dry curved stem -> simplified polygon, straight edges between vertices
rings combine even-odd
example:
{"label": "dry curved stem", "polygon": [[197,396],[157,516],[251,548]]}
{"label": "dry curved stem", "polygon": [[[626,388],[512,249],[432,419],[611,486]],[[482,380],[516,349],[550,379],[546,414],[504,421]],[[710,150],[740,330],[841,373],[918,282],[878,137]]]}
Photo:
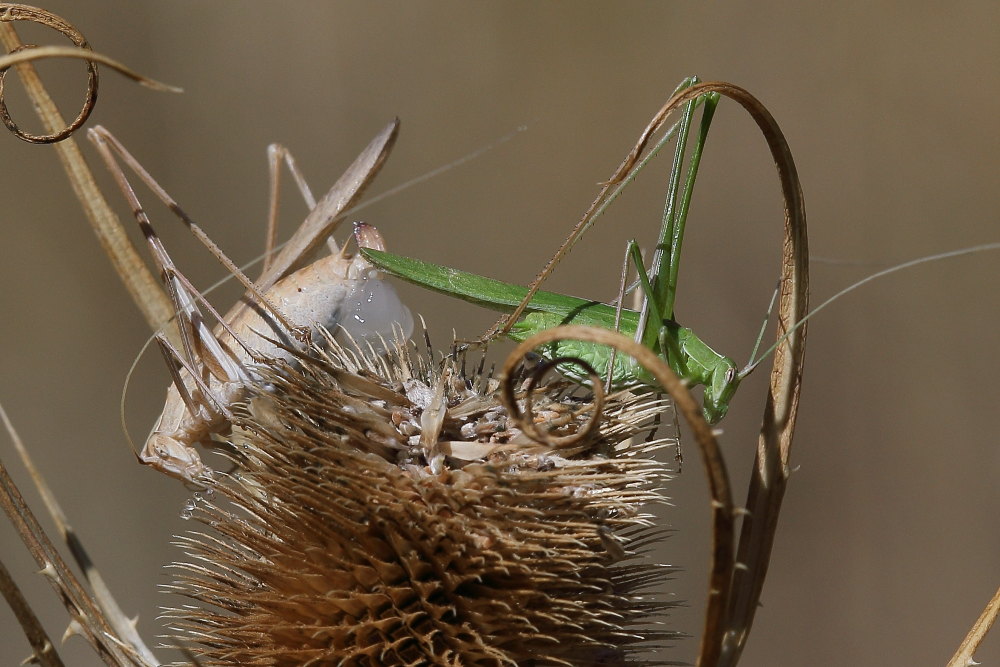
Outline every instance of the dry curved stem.
{"label": "dry curved stem", "polygon": [[98,84],[97,74],[90,74],[85,102],[75,120],[57,133],[48,135],[32,135],[20,129],[9,115],[3,96],[3,84],[6,74],[10,67],[23,63],[52,58],[72,58],[87,61],[89,71],[96,73],[96,63],[104,64],[124,76],[152,90],[177,93],[184,92],[181,88],[146,77],[113,58],[86,48],[58,46],[40,46],[24,45],[13,52],[0,58],[0,115],[8,128],[20,138],[31,143],[55,143],[69,136],[87,120],[96,103]]}
{"label": "dry curved stem", "polygon": [[[168,323],[173,314],[172,305],[156,277],[150,272],[127,236],[122,225],[103,197],[75,141],[70,137],[55,144],[55,148],[77,196],[102,246],[119,276],[151,327],[156,330]],[[17,62],[7,61],[7,66],[13,65],[20,76],[24,86],[48,133],[55,136],[70,125],[64,120],[29,61],[42,49],[26,49],[11,23],[18,20],[27,20],[45,25],[66,35],[75,43],[87,43],[77,30],[60,17],[40,9],[23,5],[0,3],[0,40]],[[105,62],[104,57],[89,52],[88,58]],[[167,328],[168,335],[172,340],[177,339],[176,330]],[[76,48],[66,47],[74,54],[70,57],[83,57]],[[139,77],[148,84],[151,80]]]}
{"label": "dry curved stem", "polygon": [[[54,143],[67,138],[83,125],[89,117],[96,103],[99,79],[96,65],[99,61],[140,84],[157,90],[173,92],[182,92],[177,88],[152,80],[134,71],[110,57],[92,51],[84,36],[74,27],[60,18],[43,10],[23,5],[0,4],[0,22],[9,22],[17,20],[27,20],[43,24],[63,34],[73,42],[76,47],[41,47],[31,44],[21,44],[10,49],[10,54],[0,58],[0,119],[15,136],[29,143]],[[64,127],[43,135],[35,135],[22,130],[10,116],[4,97],[4,87],[6,74],[11,66],[40,59],[63,57],[83,59],[87,62],[88,82],[85,100],[76,118]]]}
{"label": "dry curved stem", "polygon": [[651,138],[664,124],[669,114],[690,100],[707,93],[718,92],[740,103],[759,126],[776,164],[784,202],[784,234],[782,248],[777,335],[781,343],[775,350],[763,419],[740,536],[737,567],[733,571],[733,595],[724,618],[707,620],[698,665],[735,665],[745,645],[759,601],[773,545],[779,511],[789,473],[789,458],[796,420],[807,329],[803,322],[808,310],[808,245],[804,199],[791,152],[777,123],[765,107],[745,89],[726,82],[708,82],[692,86],[673,96],[650,121],[633,150],[622,163],[606,187],[625,179],[638,162]]}
{"label": "dry curved stem", "polygon": [[777,123],[765,107],[747,91],[731,84],[714,82],[695,86],[680,96],[716,91],[739,102],[757,123],[769,147],[779,176],[784,204],[784,213],[780,287],[776,336],[781,343],[775,350],[759,440],[746,503],[746,514],[742,521],[736,567],[733,572],[733,596],[730,600],[718,665],[736,665],[743,650],[757,609],[769,562],[782,500],[790,471],[789,458],[797,415],[806,342],[806,326],[803,321],[808,311],[808,245],[805,204],[794,161],[787,143]]}
{"label": "dry curved stem", "polygon": [[[51,143],[67,138],[87,120],[96,102],[98,83],[98,73],[94,61],[87,61],[88,85],[84,104],[76,119],[59,130],[52,130],[47,135],[35,135],[22,131],[10,116],[3,98],[3,79],[9,66],[16,63],[12,62],[0,69],[0,116],[7,128],[22,140],[32,143]],[[17,4],[1,4],[0,9],[0,20],[7,23],[18,20],[26,20],[44,25],[63,34],[81,51],[88,52],[90,47],[83,35],[73,26],[59,17],[38,8]],[[15,47],[7,46],[12,55],[20,51],[34,52],[37,47],[31,44],[22,44]],[[27,56],[31,61],[36,56]]]}
{"label": "dry curved stem", "polygon": [[[565,325],[543,331],[521,342],[507,358],[500,376],[504,406],[511,415],[519,414],[516,403],[514,382],[515,370],[525,356],[538,346],[560,340],[575,340],[606,345],[631,356],[652,374],[661,387],[671,396],[675,409],[683,415],[693,434],[700,451],[710,489],[712,520],[712,557],[706,615],[706,627],[703,634],[702,655],[706,653],[705,638],[718,636],[732,590],[734,564],[734,508],[730,483],[721,451],[712,429],[704,418],[700,407],[687,387],[666,363],[648,348],[621,334],[606,329],[577,325]],[[709,661],[698,664],[714,664]]]}
{"label": "dry curved stem", "polygon": [[1000,587],[987,604],[982,613],[976,621],[954,655],[948,663],[946,667],[965,667],[976,664],[974,657],[976,651],[1000,613]]}

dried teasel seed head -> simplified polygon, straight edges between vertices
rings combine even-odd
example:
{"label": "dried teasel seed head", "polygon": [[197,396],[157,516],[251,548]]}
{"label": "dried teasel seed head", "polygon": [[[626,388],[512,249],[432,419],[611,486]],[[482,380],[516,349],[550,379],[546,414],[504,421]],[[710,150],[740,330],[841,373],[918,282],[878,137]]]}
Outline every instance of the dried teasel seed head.
{"label": "dried teasel seed head", "polygon": [[[324,349],[314,349],[293,368],[278,361],[261,369],[266,382],[253,391],[233,438],[234,473],[221,476],[214,493],[195,502],[193,516],[208,528],[180,538],[190,562],[175,564],[181,573],[170,589],[199,603],[166,611],[176,638],[206,665],[562,665],[664,664],[651,653],[678,636],[660,626],[665,608],[662,585],[671,568],[645,562],[641,557],[665,531],[654,526],[648,505],[659,502],[667,470],[650,455],[669,443],[649,440],[652,420],[666,406],[657,398],[623,394],[608,397],[596,435],[567,449],[539,445],[510,423],[498,399],[497,380],[463,371],[464,361],[445,358],[438,364],[400,343],[384,356],[357,353],[328,340]],[[562,437],[584,429],[594,410],[562,380],[535,389],[534,418]]]}

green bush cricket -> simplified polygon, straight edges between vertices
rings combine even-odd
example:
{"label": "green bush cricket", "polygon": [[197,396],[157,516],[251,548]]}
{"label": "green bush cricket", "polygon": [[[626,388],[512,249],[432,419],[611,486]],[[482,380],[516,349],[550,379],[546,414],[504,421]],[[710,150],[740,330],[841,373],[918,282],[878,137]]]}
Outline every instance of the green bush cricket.
{"label": "green bush cricket", "polygon": [[[653,349],[663,355],[672,369],[693,385],[705,384],[704,406],[706,419],[714,424],[724,416],[741,377],[733,360],[714,351],[690,330],[671,321],[666,321],[657,333],[659,341]],[[363,250],[365,257],[386,272],[423,287],[488,308],[512,313],[528,293],[529,288],[426,262],[381,251]],[[569,323],[601,327],[634,336],[638,328],[641,313],[581,298],[538,290],[528,305],[527,316],[514,324],[506,335],[519,342],[542,330]],[[581,358],[601,374],[611,373],[612,385],[618,387],[649,383],[649,377],[642,369],[621,358],[614,358],[610,349],[601,345],[568,340],[555,342],[542,349],[543,356],[550,358],[565,356]],[[573,368],[562,369],[575,378]]]}
{"label": "green bush cricket", "polygon": [[[666,360],[672,369],[692,386],[704,385],[704,415],[711,424],[721,420],[742,377],[733,360],[714,351],[691,330],[672,320],[681,247],[687,214],[702,153],[719,95],[711,92],[687,103],[682,119],[666,135],[649,157],[676,135],[676,151],[670,175],[663,219],[651,271],[647,273],[636,241],[628,243],[626,262],[635,266],[645,303],[640,312],[614,306],[555,293],[540,291],[425,262],[377,251],[365,251],[366,258],[386,272],[418,285],[486,307],[514,314],[502,333],[519,342],[540,331],[568,323],[583,324],[617,330],[641,342]],[[569,340],[551,343],[541,351],[546,358],[573,357],[584,360],[617,387],[654,383],[652,377],[629,359],[616,358],[611,349],[601,345]],[[624,180],[602,207],[589,211],[564,245],[566,251],[604,210],[643,165],[645,160]],[[705,106],[690,158],[686,180],[680,190],[688,139],[696,105]],[[698,82],[694,77],[681,82],[678,92]],[[573,366],[561,367],[568,376],[577,377]],[[519,320],[521,309],[527,314]]]}
{"label": "green bush cricket", "polygon": [[[640,162],[635,154],[648,138],[644,132],[636,149],[624,162],[561,247],[528,288],[428,262],[377,251],[361,250],[375,266],[408,282],[485,307],[511,314],[483,337],[484,341],[503,334],[519,342],[541,331],[563,324],[581,324],[615,330],[635,339],[664,359],[674,372],[691,386],[703,385],[703,415],[710,424],[718,423],[725,415],[741,380],[750,374],[761,361],[803,327],[806,320],[840,297],[875,279],[918,264],[1000,248],[997,242],[922,257],[879,271],[843,289],[809,313],[804,312],[787,325],[776,342],[760,356],[756,356],[764,332],[757,338],[749,363],[741,369],[732,359],[715,351],[691,330],[674,321],[674,303],[683,233],[699,162],[718,97],[717,93],[707,93],[687,103],[683,117]],[[676,134],[677,142],[659,238],[648,272],[635,241],[628,242],[620,296],[616,305],[538,290],[538,286],[580,237],[654,155]],[[646,371],[630,359],[618,359],[610,349],[597,344],[566,340],[547,344],[538,351],[546,358],[573,357],[581,359],[610,380],[610,386],[656,385]],[[627,266],[634,266],[644,301],[640,311],[622,308]],[[694,108],[701,103],[705,109],[691,155],[683,189],[678,193],[687,139]],[[786,188],[786,222],[791,208],[801,207],[801,191],[794,192],[790,202]],[[565,374],[583,381],[583,372],[567,364],[560,367]],[[693,77],[680,84],[678,92],[698,82]],[[794,253],[800,263],[806,261],[804,248]],[[783,270],[783,281],[797,270],[786,266]]]}

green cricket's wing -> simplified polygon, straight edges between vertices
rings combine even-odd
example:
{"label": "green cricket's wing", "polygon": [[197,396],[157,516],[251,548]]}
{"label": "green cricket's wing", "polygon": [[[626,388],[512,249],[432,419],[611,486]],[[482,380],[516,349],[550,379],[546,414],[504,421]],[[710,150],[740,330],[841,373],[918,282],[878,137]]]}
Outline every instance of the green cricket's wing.
{"label": "green cricket's wing", "polygon": [[[522,301],[528,292],[528,288],[456,269],[373,249],[361,248],[361,254],[379,269],[413,284],[487,308],[503,312],[512,312]],[[566,322],[614,329],[616,309],[606,304],[551,292],[538,291],[525,312],[543,312],[561,316]],[[635,311],[622,310],[622,329],[634,331],[638,315]]]}

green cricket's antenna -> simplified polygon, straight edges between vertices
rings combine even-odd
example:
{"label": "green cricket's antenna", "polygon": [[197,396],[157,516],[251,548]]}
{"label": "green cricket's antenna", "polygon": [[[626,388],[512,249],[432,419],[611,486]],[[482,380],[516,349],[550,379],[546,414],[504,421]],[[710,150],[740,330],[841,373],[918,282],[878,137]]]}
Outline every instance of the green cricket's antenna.
{"label": "green cricket's antenna", "polygon": [[1000,250],[1000,241],[991,243],[982,244],[934,254],[913,259],[874,273],[846,287],[827,299],[798,322],[772,345],[755,361],[751,361],[738,373],[741,379],[749,374],[783,342],[807,321],[819,312],[843,296],[875,280],[908,268],[923,264],[961,256],[996,250]]}

